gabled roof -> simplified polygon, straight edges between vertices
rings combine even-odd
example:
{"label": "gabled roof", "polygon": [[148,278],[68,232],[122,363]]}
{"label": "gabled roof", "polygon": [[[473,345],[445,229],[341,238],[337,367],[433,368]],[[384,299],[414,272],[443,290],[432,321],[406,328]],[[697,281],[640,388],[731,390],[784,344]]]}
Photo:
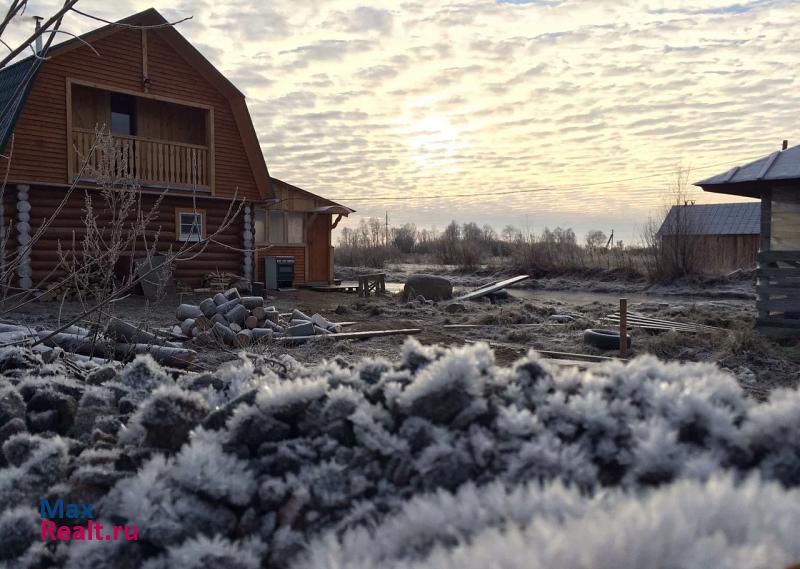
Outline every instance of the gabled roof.
{"label": "gabled roof", "polygon": [[[210,83],[216,87],[229,101],[258,189],[262,197],[273,196],[267,166],[242,92],[215,67],[185,38],[171,25],[156,30],[165,41]],[[168,24],[167,20],[154,8],[150,8],[122,19],[113,24],[106,25],[54,46],[45,54],[48,59],[60,56],[84,45],[118,32],[126,25],[152,26]],[[4,85],[12,86],[24,78],[20,69],[26,66],[39,68],[46,63],[32,56],[13,65],[0,70],[0,92]],[[25,100],[38,75],[37,73],[27,83],[20,99],[17,112],[10,115],[3,113],[0,128],[0,149],[2,149],[24,105]]]}
{"label": "gabled roof", "polygon": [[325,205],[317,208],[312,213],[321,213],[340,214],[346,216],[356,211],[324,197],[293,185],[289,183],[274,177],[270,177],[271,183],[278,185],[283,185],[289,189],[309,196],[325,203]]}
{"label": "gabled roof", "polygon": [[691,235],[760,235],[761,204],[757,202],[749,203],[706,204],[699,205],[673,206],[669,212],[657,234],[658,236],[673,235],[677,233]]}
{"label": "gabled roof", "polygon": [[707,191],[752,196],[757,198],[760,193],[757,187],[767,185],[771,182],[793,180],[800,180],[800,146],[795,146],[782,151],[777,151],[757,160],[741,166],[737,166],[725,172],[694,183]]}
{"label": "gabled roof", "polygon": [[13,130],[15,124],[23,108],[31,87],[38,73],[41,62],[32,56],[6,67],[0,71],[0,150],[4,148]]}

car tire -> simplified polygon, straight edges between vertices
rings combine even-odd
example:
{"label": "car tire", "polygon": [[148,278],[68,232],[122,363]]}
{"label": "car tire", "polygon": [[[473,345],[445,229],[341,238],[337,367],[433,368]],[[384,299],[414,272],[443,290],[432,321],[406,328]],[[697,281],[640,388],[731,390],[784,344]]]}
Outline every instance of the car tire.
{"label": "car tire", "polygon": [[[584,343],[598,348],[602,350],[618,350],[620,347],[620,336],[618,331],[602,329],[588,329],[584,331]],[[628,333],[627,338],[627,345],[629,349],[632,346],[631,337]]]}

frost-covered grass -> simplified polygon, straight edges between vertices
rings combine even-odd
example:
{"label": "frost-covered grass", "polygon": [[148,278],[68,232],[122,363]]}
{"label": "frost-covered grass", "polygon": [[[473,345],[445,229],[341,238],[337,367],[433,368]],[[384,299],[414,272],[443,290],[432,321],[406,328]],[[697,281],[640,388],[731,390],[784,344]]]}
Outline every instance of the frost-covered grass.
{"label": "frost-covered grass", "polygon": [[[734,379],[710,365],[665,363],[646,356],[626,365],[612,363],[588,372],[554,369],[532,355],[507,368],[498,366],[486,345],[449,349],[422,346],[410,339],[397,363],[372,358],[352,366],[335,360],[311,368],[292,364],[284,377],[256,360],[226,366],[215,373],[187,374],[163,369],[143,357],[120,372],[104,368],[80,383],[57,365],[42,366],[32,354],[14,349],[0,352],[0,444],[0,567],[231,567],[396,568],[431,567],[633,568],[778,567],[800,560],[800,392],[776,390],[765,404],[746,398]],[[38,500],[47,496],[93,503],[101,522],[139,526],[139,542],[41,543],[36,532]]]}

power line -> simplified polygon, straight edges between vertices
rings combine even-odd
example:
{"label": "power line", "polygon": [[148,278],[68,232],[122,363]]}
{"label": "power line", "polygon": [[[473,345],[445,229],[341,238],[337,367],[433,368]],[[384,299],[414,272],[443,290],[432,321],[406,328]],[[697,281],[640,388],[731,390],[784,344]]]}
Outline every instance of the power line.
{"label": "power line", "polygon": [[[437,195],[407,196],[389,196],[385,197],[369,196],[337,197],[329,196],[329,200],[357,202],[372,201],[400,201],[417,200],[448,199],[464,197],[500,196],[507,195],[554,191],[577,190],[587,187],[615,184],[658,177],[674,171],[674,167],[671,169],[640,176],[622,179],[588,183],[577,186],[555,186],[544,188],[531,188],[515,190]],[[733,164],[748,162],[757,158],[735,160],[701,166],[691,169],[699,170]]]}

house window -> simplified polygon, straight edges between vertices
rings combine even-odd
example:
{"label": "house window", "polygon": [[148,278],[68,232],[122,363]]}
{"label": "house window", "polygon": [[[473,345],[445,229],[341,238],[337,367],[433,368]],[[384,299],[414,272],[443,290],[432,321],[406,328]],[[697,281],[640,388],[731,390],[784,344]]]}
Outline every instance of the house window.
{"label": "house window", "polygon": [[285,232],[284,213],[279,211],[277,212],[269,212],[268,221],[268,243],[285,243]]}
{"label": "house window", "polygon": [[304,234],[303,230],[304,214],[300,213],[286,213],[286,219],[287,243],[304,243]]}
{"label": "house window", "polygon": [[201,240],[205,234],[205,210],[176,210],[176,229],[177,241],[191,241],[196,242]]}
{"label": "house window", "polygon": [[254,224],[255,243],[260,244],[304,244],[304,224],[305,214],[300,212],[268,211],[264,209],[255,209]]}
{"label": "house window", "polygon": [[110,94],[111,118],[111,130],[112,134],[125,135],[136,135],[136,115],[135,111],[136,105],[135,99],[133,96],[114,93]]}
{"label": "house window", "polygon": [[266,210],[257,208],[254,212],[254,233],[255,243],[266,243],[267,214]]}

